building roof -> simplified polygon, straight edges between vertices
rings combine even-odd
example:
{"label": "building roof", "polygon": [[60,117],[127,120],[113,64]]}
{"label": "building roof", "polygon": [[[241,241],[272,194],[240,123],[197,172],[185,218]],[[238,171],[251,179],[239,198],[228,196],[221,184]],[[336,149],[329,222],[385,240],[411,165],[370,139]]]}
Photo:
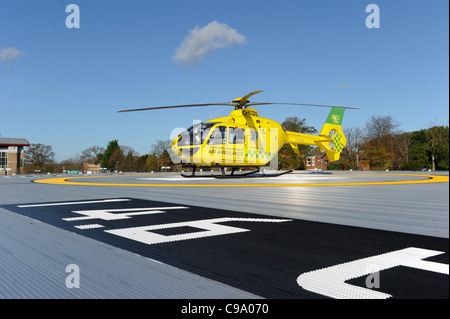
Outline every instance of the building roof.
{"label": "building roof", "polygon": [[318,148],[316,148],[316,150],[315,148],[309,156],[306,157],[325,157],[326,155],[325,151],[323,151]]}
{"label": "building roof", "polygon": [[30,146],[30,144],[26,139],[22,138],[0,138],[0,146]]}

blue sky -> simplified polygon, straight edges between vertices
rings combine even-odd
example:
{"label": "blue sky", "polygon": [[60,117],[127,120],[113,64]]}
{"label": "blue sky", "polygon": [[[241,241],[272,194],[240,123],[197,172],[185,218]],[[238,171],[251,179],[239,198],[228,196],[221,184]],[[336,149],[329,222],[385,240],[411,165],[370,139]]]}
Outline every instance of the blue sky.
{"label": "blue sky", "polygon": [[[412,131],[428,127],[433,124],[448,125],[449,119],[449,2],[441,0],[421,1],[408,0],[384,1],[331,0],[223,1],[115,1],[83,0],[61,1],[0,0],[0,137],[24,137],[32,143],[41,143],[53,146],[58,161],[67,159],[94,145],[106,146],[111,139],[119,139],[119,144],[132,147],[142,155],[148,153],[156,139],[168,139],[173,129],[190,127],[194,120],[207,120],[228,114],[231,109],[223,106],[121,113],[117,110],[163,105],[226,102],[256,90],[265,91],[253,97],[252,101],[324,104],[361,107],[361,110],[347,110],[344,119],[344,127],[363,126],[372,115],[389,115],[399,122],[401,130]],[[281,122],[289,115],[307,119],[307,124],[320,129],[329,111],[322,108],[274,105],[257,107],[259,114]],[[189,34],[211,51],[201,59],[191,62],[188,49],[184,61],[173,59],[178,49]],[[380,28],[366,28],[366,5],[376,3],[380,10]],[[66,28],[66,5],[77,4],[80,10],[80,28]],[[216,46],[206,42],[216,38]]]}

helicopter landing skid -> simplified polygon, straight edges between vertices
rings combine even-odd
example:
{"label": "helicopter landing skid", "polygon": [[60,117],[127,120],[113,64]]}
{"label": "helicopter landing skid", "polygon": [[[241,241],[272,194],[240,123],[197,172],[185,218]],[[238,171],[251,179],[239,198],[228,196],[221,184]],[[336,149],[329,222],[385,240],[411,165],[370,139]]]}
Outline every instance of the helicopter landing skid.
{"label": "helicopter landing skid", "polygon": [[188,178],[207,178],[212,177],[214,176],[208,175],[198,175],[192,174],[188,175],[181,173],[183,174],[179,174],[183,177]]}
{"label": "helicopter landing skid", "polygon": [[234,174],[237,169],[238,168],[232,168],[232,170],[230,174],[226,174],[225,171],[225,167],[221,167],[221,175],[217,174],[205,175],[202,174],[198,175],[195,174],[195,167],[194,169],[192,173],[193,174],[187,175],[182,173],[181,176],[187,178],[211,178],[224,179],[241,178],[245,178],[268,177],[275,177],[294,172],[292,171],[294,170],[290,170],[278,173],[268,174],[263,171],[259,169],[243,173],[238,174]]}
{"label": "helicopter landing skid", "polygon": [[191,178],[230,178],[243,177],[259,172],[259,170],[255,170],[250,172],[242,173],[243,174],[234,175],[234,170],[235,172],[234,168],[231,173],[232,174],[226,175],[224,170],[222,170],[222,175],[217,175],[213,174],[209,175],[195,175],[195,171],[193,171],[193,173],[189,175],[183,174],[181,174],[182,177]]}
{"label": "helicopter landing skid", "polygon": [[234,175],[233,172],[229,175],[225,175],[224,173],[221,175],[211,175],[215,178],[219,179],[238,178],[249,178],[268,177],[275,177],[279,176],[293,172],[293,170],[290,170],[278,173],[271,174],[267,174],[263,172],[260,173],[262,174],[255,174],[261,171],[260,170],[256,170],[246,173]]}

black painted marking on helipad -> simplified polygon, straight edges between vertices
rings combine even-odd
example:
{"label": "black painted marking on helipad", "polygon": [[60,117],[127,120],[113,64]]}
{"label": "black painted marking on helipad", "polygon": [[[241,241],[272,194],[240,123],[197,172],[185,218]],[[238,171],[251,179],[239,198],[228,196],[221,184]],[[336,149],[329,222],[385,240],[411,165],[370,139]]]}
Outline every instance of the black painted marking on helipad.
{"label": "black painted marking on helipad", "polygon": [[[449,243],[448,239],[298,220],[289,220],[262,215],[169,203],[127,198],[119,201],[103,200],[58,203],[0,206],[6,209],[44,222],[124,249],[238,288],[266,298],[325,298],[323,294],[302,288],[297,281],[302,274],[348,263],[350,269],[354,261],[387,254],[395,251],[424,250],[438,252],[425,260],[447,268],[447,274],[401,266],[392,267],[372,274],[346,280],[347,284],[367,289],[367,280],[380,285],[370,290],[384,293],[396,298],[448,298],[449,284],[448,271],[449,257]],[[188,222],[210,220],[210,224],[248,230],[229,234],[163,243],[148,244],[114,234],[114,230],[131,228],[162,236],[177,236],[181,234],[195,234],[202,230],[202,225]],[[93,217],[92,212],[83,214],[73,211],[93,211],[104,210],[120,219],[106,220]],[[147,227],[165,224],[152,230]],[[88,226],[82,230],[74,226]],[[344,290],[339,285],[334,290]],[[330,281],[329,286],[336,284]]]}

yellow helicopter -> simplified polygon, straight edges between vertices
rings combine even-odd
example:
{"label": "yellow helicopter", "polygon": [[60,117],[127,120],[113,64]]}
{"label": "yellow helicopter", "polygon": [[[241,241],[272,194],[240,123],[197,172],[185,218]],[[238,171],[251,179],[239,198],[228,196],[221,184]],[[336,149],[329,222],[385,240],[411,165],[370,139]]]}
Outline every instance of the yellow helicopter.
{"label": "yellow helicopter", "polygon": [[[277,159],[278,153],[283,145],[290,144],[296,154],[299,154],[298,145],[314,145],[325,151],[330,161],[335,161],[339,160],[341,152],[347,142],[341,127],[345,109],[356,109],[358,108],[310,104],[257,102],[250,102],[249,98],[263,91],[259,90],[250,93],[243,97],[236,98],[231,102],[164,106],[124,110],[117,112],[127,112],[170,108],[224,105],[231,106],[235,108],[228,116],[212,119],[208,121],[196,124],[180,134],[171,142],[171,159],[173,163],[180,163],[184,166],[192,167],[192,175],[181,174],[185,177],[202,177],[206,175],[195,175],[196,168],[203,168],[220,167],[222,175],[210,175],[216,178],[254,176],[263,167]],[[275,104],[327,107],[331,109],[319,135],[314,135],[288,131],[276,121],[259,116],[258,112],[249,106]],[[252,171],[238,174],[234,174],[236,170],[242,168],[257,168]],[[278,176],[292,171],[293,170],[274,174],[263,174],[257,176]],[[227,168],[231,168],[231,174],[225,174]]]}

